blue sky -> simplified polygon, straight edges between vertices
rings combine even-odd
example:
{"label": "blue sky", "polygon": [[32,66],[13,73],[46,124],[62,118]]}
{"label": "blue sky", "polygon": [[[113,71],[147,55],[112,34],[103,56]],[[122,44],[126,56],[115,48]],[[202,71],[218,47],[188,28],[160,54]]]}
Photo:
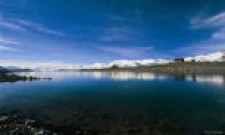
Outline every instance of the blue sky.
{"label": "blue sky", "polygon": [[47,62],[48,61],[84,64],[96,62],[107,62],[120,59],[129,59],[127,60],[158,58],[171,59],[175,57],[186,56],[190,56],[218,51],[225,50],[225,0],[128,0],[0,0],[0,60],[7,60]]}

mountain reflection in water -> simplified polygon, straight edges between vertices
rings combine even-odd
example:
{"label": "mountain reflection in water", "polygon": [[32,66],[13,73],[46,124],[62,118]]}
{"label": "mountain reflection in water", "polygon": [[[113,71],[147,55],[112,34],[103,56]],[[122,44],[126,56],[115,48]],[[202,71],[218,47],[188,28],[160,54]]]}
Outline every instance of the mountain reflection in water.
{"label": "mountain reflection in water", "polygon": [[82,76],[83,77],[99,79],[105,79],[103,78],[118,80],[118,81],[137,80],[143,80],[147,81],[156,80],[161,80],[169,78],[172,78],[177,80],[192,81],[200,83],[210,83],[216,85],[224,86],[225,84],[225,75],[218,75],[210,74],[206,75],[202,74],[163,74],[147,72],[20,72],[22,73],[17,73],[18,75],[25,76],[34,76],[42,78],[62,79],[69,78],[77,78]]}

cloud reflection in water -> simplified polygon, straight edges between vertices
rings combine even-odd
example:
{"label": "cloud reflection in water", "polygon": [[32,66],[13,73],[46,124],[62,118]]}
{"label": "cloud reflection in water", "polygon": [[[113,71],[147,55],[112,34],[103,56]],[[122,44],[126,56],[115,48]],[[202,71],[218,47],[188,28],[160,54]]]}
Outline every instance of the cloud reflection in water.
{"label": "cloud reflection in water", "polygon": [[100,79],[104,79],[104,78],[117,80],[121,81],[134,80],[144,80],[148,81],[155,80],[161,80],[166,79],[169,77],[171,77],[177,80],[192,81],[198,82],[201,83],[210,83],[216,85],[225,86],[225,76],[223,75],[196,75],[186,74],[188,75],[182,74],[175,74],[177,75],[172,74],[168,75],[169,74],[159,74],[148,72],[21,72],[23,73],[18,73],[19,75],[26,76],[34,76],[44,78],[60,79],[77,78],[89,78]]}

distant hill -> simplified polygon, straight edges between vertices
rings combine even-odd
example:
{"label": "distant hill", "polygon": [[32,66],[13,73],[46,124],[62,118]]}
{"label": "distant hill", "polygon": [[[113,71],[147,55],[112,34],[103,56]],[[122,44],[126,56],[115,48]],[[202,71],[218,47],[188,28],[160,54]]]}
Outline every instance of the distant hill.
{"label": "distant hill", "polygon": [[225,62],[225,51],[219,51],[221,52],[212,53],[204,55],[200,55],[193,57],[189,57],[185,58],[185,61],[189,61],[193,60],[197,62]]}
{"label": "distant hill", "polygon": [[14,72],[30,72],[33,70],[29,69],[22,69],[14,67],[4,67],[0,66],[0,71],[1,73]]}
{"label": "distant hill", "polygon": [[[26,62],[10,61],[0,60],[0,65],[5,67],[1,67],[4,72],[6,69],[13,72],[20,72],[41,71],[46,71],[44,72],[51,71],[70,71],[81,70],[108,69],[133,68],[147,66],[151,66],[164,65],[173,62],[173,59],[168,59],[170,60],[164,59],[143,59],[141,60],[115,60],[110,62],[104,63],[95,63],[88,65],[83,65],[85,66],[79,65],[70,64],[56,63],[42,63]],[[225,51],[219,51],[221,52],[216,52],[214,53],[201,55],[190,57],[183,57],[182,60],[184,59],[185,62],[193,62],[191,61],[200,62],[225,62]]]}
{"label": "distant hill", "polygon": [[10,72],[29,72],[33,70],[29,69],[22,69],[18,67],[13,66],[9,66],[7,67],[2,67],[3,70],[6,70]]}
{"label": "distant hill", "polygon": [[121,72],[119,71],[126,72],[145,72],[164,73],[183,73],[187,74],[189,73],[194,74],[192,73],[197,73],[212,74],[210,73],[217,74],[225,74],[225,62],[185,62],[183,63],[172,63],[157,65],[151,66],[147,66],[129,67],[124,67],[122,68],[116,67],[101,69],[84,69],[81,71],[101,71],[105,72],[112,71]]}
{"label": "distant hill", "polygon": [[[83,67],[82,68],[83,70],[87,69],[115,69],[115,67],[120,68],[133,68],[138,67],[149,66],[164,65],[173,62],[173,58],[172,60],[158,59],[145,59],[141,60],[116,60],[109,63],[95,63],[91,65]],[[185,62],[190,62],[194,60],[196,62],[225,62],[225,51],[219,51],[221,52],[209,53],[211,54],[200,55],[192,57],[188,57],[184,58]]]}
{"label": "distant hill", "polygon": [[0,72],[9,72],[9,70],[1,66],[0,67]]}
{"label": "distant hill", "polygon": [[117,68],[127,68],[131,67],[146,66],[160,65],[161,64],[169,63],[169,61],[168,60],[158,59],[145,59],[141,60],[116,60],[109,63],[95,63],[91,65],[82,67],[81,69],[100,69]]}

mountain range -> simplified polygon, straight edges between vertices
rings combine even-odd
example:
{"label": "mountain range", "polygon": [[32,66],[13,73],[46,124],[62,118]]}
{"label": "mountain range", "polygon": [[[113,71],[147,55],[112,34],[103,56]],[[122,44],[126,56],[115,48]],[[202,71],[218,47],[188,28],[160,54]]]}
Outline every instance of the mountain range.
{"label": "mountain range", "polygon": [[[87,69],[98,69],[109,68],[115,66],[120,67],[118,68],[128,67],[145,66],[150,66],[163,64],[168,63],[173,61],[174,60],[157,59],[146,59],[142,60],[116,60],[109,63],[95,63],[91,65],[85,67],[85,66],[82,68]],[[204,55],[200,55],[192,57],[188,57],[184,58],[185,62],[191,62],[193,60],[197,62],[225,62],[225,51],[219,51],[221,52],[217,52]]]}
{"label": "mountain range", "polygon": [[[70,70],[89,69],[99,69],[110,68],[114,66],[119,67],[117,68],[129,67],[146,66],[150,66],[163,64],[168,63],[173,61],[174,60],[156,59],[145,59],[141,60],[115,60],[111,62],[107,63],[95,63],[88,65],[81,65],[69,64],[52,62],[46,63],[48,62],[43,63],[39,62],[40,63],[30,62],[20,62],[16,61],[0,60],[0,66],[5,68],[11,70],[17,71],[23,69],[30,69],[36,71],[46,71],[65,70]],[[221,52],[217,52],[204,55],[199,55],[192,57],[187,57],[183,59],[187,62],[189,62],[193,60],[197,62],[224,62],[225,60],[225,51],[219,51]]]}

